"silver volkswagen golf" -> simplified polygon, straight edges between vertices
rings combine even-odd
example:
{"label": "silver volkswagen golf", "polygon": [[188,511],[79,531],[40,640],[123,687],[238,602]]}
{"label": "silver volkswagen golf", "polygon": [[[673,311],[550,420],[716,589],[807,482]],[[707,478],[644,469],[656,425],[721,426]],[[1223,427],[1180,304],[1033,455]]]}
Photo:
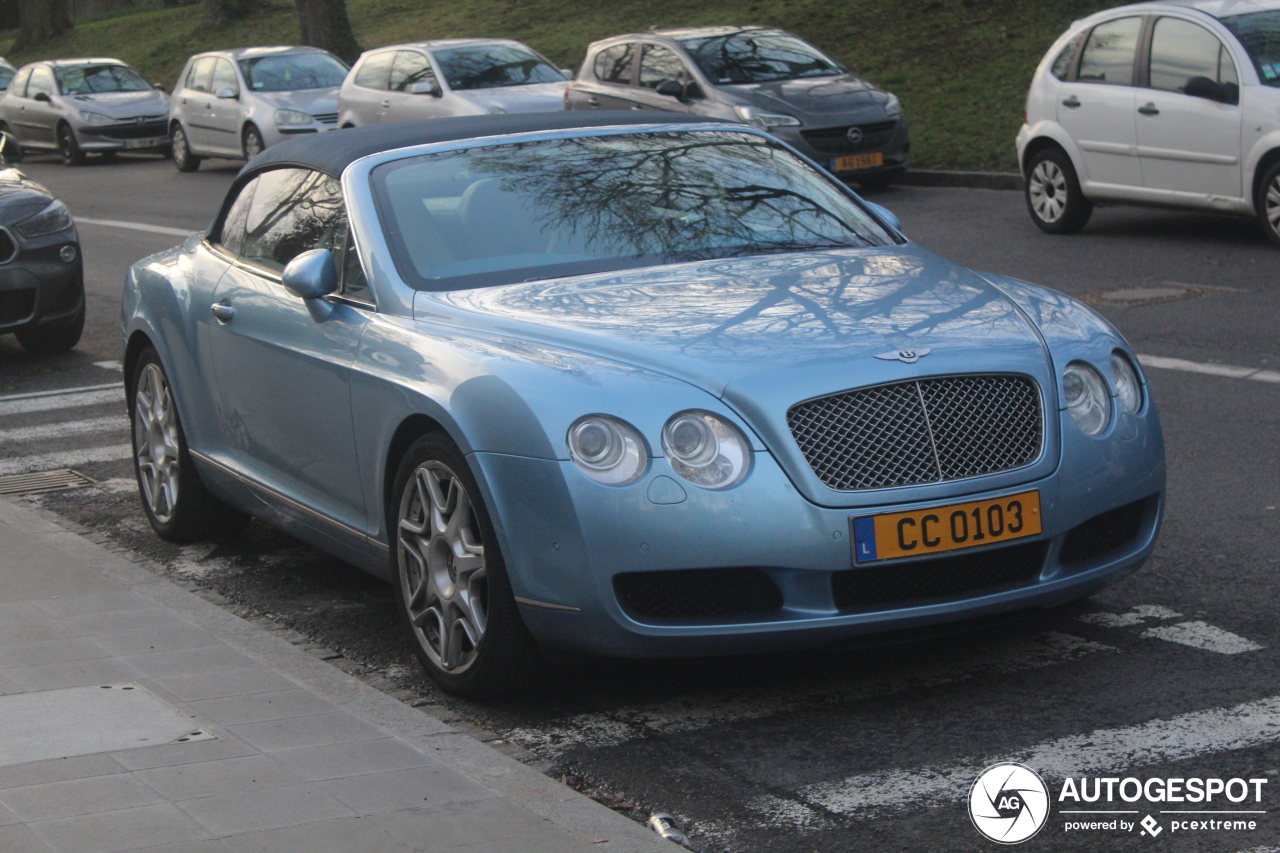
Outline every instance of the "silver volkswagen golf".
{"label": "silver volkswagen golf", "polygon": [[109,155],[128,150],[167,151],[168,139],[166,132],[168,107],[164,93],[127,65],[113,58],[69,59],[31,63],[19,69],[0,102],[0,129],[12,133],[26,150],[57,150],[66,166],[82,165],[88,152]]}
{"label": "silver volkswagen golf", "polygon": [[262,47],[211,51],[190,57],[171,97],[169,128],[176,168],[185,172],[197,170],[202,158],[210,157],[249,160],[266,147],[291,136],[333,130],[337,125],[337,92],[347,74],[347,66],[329,52],[313,47]]}

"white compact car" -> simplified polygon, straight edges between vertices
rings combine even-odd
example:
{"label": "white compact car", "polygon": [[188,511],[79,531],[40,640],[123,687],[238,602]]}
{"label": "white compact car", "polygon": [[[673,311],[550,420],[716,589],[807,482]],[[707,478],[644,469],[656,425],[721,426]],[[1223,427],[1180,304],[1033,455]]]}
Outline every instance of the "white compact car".
{"label": "white compact car", "polygon": [[1280,0],[1181,0],[1130,5],[1102,12],[1076,22],[1053,45],[1037,69],[1027,98],[1025,122],[1017,137],[1017,150],[1027,186],[1026,197],[1031,217],[1040,228],[1051,233],[1074,233],[1088,221],[1094,202],[1127,203],[1196,208],[1257,216],[1271,241],[1280,246]]}
{"label": "white compact car", "polygon": [[343,84],[339,97],[340,126],[344,128],[442,117],[523,112],[563,111],[570,70],[557,70],[546,58],[519,42],[499,39],[450,39],[392,46],[364,52]]}
{"label": "white compact car", "polygon": [[175,165],[181,172],[195,171],[204,157],[250,160],[264,148],[291,136],[327,131],[337,127],[337,92],[348,71],[347,66],[327,51],[309,47],[268,47],[212,51],[190,57],[171,96],[169,131]]}

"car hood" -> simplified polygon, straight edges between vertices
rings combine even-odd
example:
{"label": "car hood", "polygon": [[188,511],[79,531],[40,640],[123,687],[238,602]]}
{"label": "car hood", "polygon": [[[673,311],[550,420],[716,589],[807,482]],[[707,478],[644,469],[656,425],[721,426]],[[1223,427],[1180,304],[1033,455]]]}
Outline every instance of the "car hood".
{"label": "car hood", "polygon": [[[961,361],[990,363],[1006,353],[1014,360],[1045,366],[1047,355],[1037,330],[1002,292],[972,272],[915,246],[824,251],[697,262],[472,290],[416,294],[415,317],[559,346],[635,365],[689,381],[722,398],[730,385],[787,384],[802,398],[809,387],[820,393],[874,381],[891,363],[875,356],[926,348],[939,353],[928,362],[935,369]],[[856,363],[857,378],[849,375],[848,365]]]}
{"label": "car hood", "polygon": [[842,75],[776,81],[764,83],[723,86],[725,90],[741,98],[745,104],[769,111],[798,112],[816,116],[855,112],[882,105],[889,99],[886,93],[859,77],[847,73]]}
{"label": "car hood", "polygon": [[527,112],[558,112],[564,110],[564,93],[569,81],[460,91],[457,94],[481,105],[484,109],[500,108],[510,113]]}
{"label": "car hood", "polygon": [[338,87],[323,89],[313,89],[277,92],[250,92],[251,96],[260,100],[273,109],[290,109],[302,111],[313,115],[317,114],[334,113],[338,112]]}
{"label": "car hood", "polygon": [[108,92],[86,95],[63,96],[63,101],[77,109],[83,109],[103,114],[111,117],[124,119],[142,115],[165,115],[168,111],[168,101],[166,96],[158,90],[148,90],[133,92]]}
{"label": "car hood", "polygon": [[55,198],[45,187],[29,178],[17,168],[0,168],[0,224],[12,224],[37,213],[49,204]]}

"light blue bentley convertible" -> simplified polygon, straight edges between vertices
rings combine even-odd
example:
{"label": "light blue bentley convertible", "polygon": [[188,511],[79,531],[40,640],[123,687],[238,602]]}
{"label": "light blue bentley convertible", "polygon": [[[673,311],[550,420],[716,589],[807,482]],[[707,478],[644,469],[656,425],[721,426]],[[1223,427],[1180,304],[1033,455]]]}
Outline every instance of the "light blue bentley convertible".
{"label": "light blue bentley convertible", "polygon": [[245,167],[209,231],[133,266],[124,291],[125,362],[139,484],[146,513],[159,536],[178,541],[232,531],[252,514],[392,582],[421,663],[448,692],[490,697],[520,686],[544,648],[614,656],[716,655],[827,644],[852,635],[1049,606],[1085,596],[1136,569],[1154,547],[1166,483],[1161,428],[1140,369],[1126,341],[1092,310],[1054,291],[956,266],[905,240],[888,212],[866,203],[783,143],[750,127],[663,114],[573,112],[449,119],[352,130],[277,144]]}

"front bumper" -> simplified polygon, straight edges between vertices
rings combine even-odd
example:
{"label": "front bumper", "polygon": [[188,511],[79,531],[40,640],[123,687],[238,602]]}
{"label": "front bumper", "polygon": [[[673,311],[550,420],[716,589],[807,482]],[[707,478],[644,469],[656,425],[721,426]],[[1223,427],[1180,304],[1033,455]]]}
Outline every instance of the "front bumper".
{"label": "front bumper", "polygon": [[[10,260],[0,263],[0,334],[9,334],[46,323],[55,323],[72,316],[81,308],[83,301],[83,271],[77,236],[73,230],[31,240],[11,235],[7,230],[0,238],[1,243],[7,238],[13,240],[16,248]],[[58,254],[67,245],[76,246],[76,259],[70,263],[63,261]]]}
{"label": "front bumper", "polygon": [[169,145],[167,118],[161,118],[144,122],[133,122],[103,125],[82,124],[75,128],[75,134],[78,146],[84,151],[100,153],[133,150],[156,150]]}
{"label": "front bumper", "polygon": [[[889,179],[904,172],[909,164],[910,136],[905,116],[878,122],[838,123],[827,126],[771,128],[770,133],[785,141],[839,177],[851,179]],[[840,168],[839,158],[881,154],[882,165],[857,168]],[[849,128],[857,126],[864,137],[858,142],[849,141],[847,134]]]}
{"label": "front bumper", "polygon": [[[739,486],[721,493],[701,490],[680,480],[662,459],[653,459],[646,475],[627,487],[604,487],[587,480],[570,463],[479,453],[471,458],[494,518],[524,620],[541,643],[564,650],[621,657],[680,656],[763,652],[827,644],[860,634],[913,628],[1059,604],[1086,596],[1139,568],[1154,547],[1164,503],[1165,465],[1158,421],[1150,410],[1139,436],[1110,434],[1092,454],[1071,457],[1048,476],[997,490],[976,490],[962,498],[928,499],[928,488],[901,489],[895,502],[869,509],[823,508],[803,498],[768,452],[756,453],[752,474]],[[861,569],[853,563],[849,521],[854,516],[998,497],[1038,489],[1043,513],[1043,534],[983,549],[949,552],[978,557],[1015,546],[1038,552],[1029,575],[948,593],[881,597],[870,605],[857,591],[868,569],[892,577],[895,565],[907,573],[936,557],[883,561]],[[667,583],[678,571],[747,570],[768,579],[779,601],[774,609],[737,615],[666,617],[643,616],[621,601],[615,579],[656,572],[655,583]],[[1080,527],[1108,512],[1128,507],[1128,531],[1101,551],[1080,550],[1080,542],[1095,539],[1096,529]],[[671,504],[671,489],[664,477],[678,485],[686,498]],[[733,583],[733,572],[711,575]]]}

